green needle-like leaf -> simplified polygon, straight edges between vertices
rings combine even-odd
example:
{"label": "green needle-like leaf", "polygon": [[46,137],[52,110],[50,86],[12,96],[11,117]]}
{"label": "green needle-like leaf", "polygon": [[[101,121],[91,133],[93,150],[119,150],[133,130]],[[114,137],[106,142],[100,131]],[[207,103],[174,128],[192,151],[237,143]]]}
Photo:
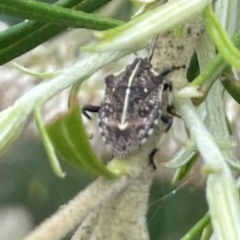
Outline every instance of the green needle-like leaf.
{"label": "green needle-like leaf", "polygon": [[174,176],[173,175],[172,184],[174,185],[178,182],[182,180],[188,173],[192,168],[198,158],[199,154],[200,153],[195,153],[192,157],[185,165],[180,167],[181,168],[178,168]]}
{"label": "green needle-like leaf", "polygon": [[53,170],[57,176],[63,178],[65,177],[65,173],[62,170],[59,162],[55,152],[54,147],[45,128],[41,115],[41,107],[38,105],[36,105],[34,109],[34,112],[37,126],[39,131],[44,145],[48,156]]}
{"label": "green needle-like leaf", "polygon": [[73,9],[64,8],[60,6],[29,0],[20,1],[18,0],[12,0],[7,2],[4,0],[0,0],[0,11],[6,14],[10,14],[14,16],[21,17],[28,19],[31,19],[43,22],[53,23],[70,27],[83,28],[99,30],[105,30],[109,28],[119,26],[122,22],[117,20],[95,14],[91,14],[85,13],[81,11],[77,11]]}
{"label": "green needle-like leaf", "polygon": [[206,213],[204,217],[197,222],[196,225],[193,226],[192,229],[190,229],[186,235],[179,240],[192,240],[196,239],[197,236],[200,235],[200,234],[205,227],[210,223],[210,214],[208,213]]}
{"label": "green needle-like leaf", "polygon": [[206,8],[205,13],[205,25],[208,32],[216,46],[221,55],[224,57],[227,62],[233,66],[240,68],[240,52],[235,46],[229,37],[227,33],[218,20],[212,9],[210,5]]}
{"label": "green needle-like leaf", "polygon": [[197,0],[193,1],[183,0],[179,0],[177,1],[169,1],[165,4],[145,12],[142,14],[134,18],[130,21],[120,26],[106,31],[100,32],[96,35],[102,40],[99,43],[82,48],[83,50],[90,51],[104,52],[108,51],[112,51],[122,49],[127,49],[132,48],[138,46],[139,48],[145,44],[150,38],[158,34],[174,28],[175,27],[185,23],[188,20],[194,17],[202,11],[207,5],[209,1],[203,0]]}
{"label": "green needle-like leaf", "polygon": [[[32,33],[37,29],[42,26],[46,24],[44,23],[32,21],[31,20],[29,21],[24,21],[10,27],[4,31],[2,32],[0,32],[0,49],[4,48],[12,44],[25,36],[26,36]],[[60,0],[56,2],[52,5],[55,5],[67,8],[72,8],[81,2],[83,2],[83,0]]]}
{"label": "green needle-like leaf", "polygon": [[196,151],[195,151],[192,149],[187,149],[186,147],[182,147],[173,157],[170,161],[164,162],[161,164],[165,166],[165,167],[172,168],[178,168],[184,166],[186,164],[196,155]]}
{"label": "green needle-like leaf", "polygon": [[1,156],[20,134],[30,117],[30,116],[32,109],[31,103],[27,105],[23,103],[19,102],[14,105],[0,112],[0,156]]}
{"label": "green needle-like leaf", "polygon": [[[0,34],[0,65],[5,63],[15,58],[32,49],[56,35],[66,29],[66,26],[56,25],[58,24],[35,22],[37,21],[29,20],[31,21],[20,23],[9,28]],[[59,0],[56,5],[72,8],[85,12],[89,13],[94,11],[100,7],[111,1],[112,0],[84,0],[86,1],[78,0]]]}
{"label": "green needle-like leaf", "polygon": [[37,72],[24,67],[24,66],[21,65],[16,63],[13,63],[13,66],[17,68],[17,69],[23,73],[27,74],[28,75],[33,76],[37,78],[44,79],[42,80],[50,79],[57,76],[62,72],[61,70],[52,72]]}
{"label": "green needle-like leaf", "polygon": [[[195,105],[199,105],[205,98],[206,97],[208,92],[212,85],[218,78],[222,73],[225,70],[229,67],[228,63],[221,54],[222,53],[218,53],[218,54],[211,62],[206,69],[189,84],[178,92],[178,95],[182,97],[189,97],[189,93],[187,96],[188,91],[192,91],[195,97],[198,92],[200,97],[197,97],[193,99]],[[236,32],[232,38],[233,43],[239,48],[240,46],[240,32]],[[234,94],[233,98],[238,98],[237,87],[236,86],[235,90],[233,89],[232,93]],[[226,86],[227,91],[231,90],[230,86]],[[225,80],[223,82],[225,85]],[[193,91],[196,90],[196,92]]]}
{"label": "green needle-like leaf", "polygon": [[87,171],[95,175],[101,175],[105,177],[110,178],[117,177],[113,173],[109,171],[101,161],[99,161],[93,152],[87,138],[79,111],[79,106],[75,105],[68,113],[62,116],[55,121],[50,125],[47,128],[48,133],[55,148],[60,155],[67,161],[78,167]]}

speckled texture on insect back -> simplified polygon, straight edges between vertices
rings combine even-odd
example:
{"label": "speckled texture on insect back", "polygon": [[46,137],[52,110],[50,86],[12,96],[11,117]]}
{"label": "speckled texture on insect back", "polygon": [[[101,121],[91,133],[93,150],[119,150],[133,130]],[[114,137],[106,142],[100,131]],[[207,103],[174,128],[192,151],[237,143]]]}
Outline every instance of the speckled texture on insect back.
{"label": "speckled texture on insect back", "polygon": [[99,128],[105,143],[112,151],[114,156],[118,158],[124,158],[128,156],[144,143],[154,131],[166,109],[168,100],[166,98],[164,86],[164,75],[156,73],[152,68],[152,66],[147,58],[145,59],[137,58],[134,62],[126,67],[126,69],[116,74],[106,77],[106,89],[104,99],[100,107],[99,114]]}

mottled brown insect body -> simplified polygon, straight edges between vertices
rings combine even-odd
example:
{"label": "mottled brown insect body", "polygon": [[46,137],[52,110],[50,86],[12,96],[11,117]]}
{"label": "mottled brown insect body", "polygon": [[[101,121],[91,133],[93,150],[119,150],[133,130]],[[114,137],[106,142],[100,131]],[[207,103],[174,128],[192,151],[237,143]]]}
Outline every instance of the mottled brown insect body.
{"label": "mottled brown insect body", "polygon": [[106,89],[104,99],[99,110],[99,128],[104,141],[109,148],[113,151],[113,155],[118,158],[124,158],[128,156],[142,144],[143,144],[154,131],[155,126],[158,125],[161,120],[163,106],[161,100],[162,92],[166,90],[164,86],[164,76],[172,70],[167,70],[160,74],[156,73],[153,69],[151,64],[147,58],[145,59],[137,58],[134,62],[126,67],[126,69],[116,74],[106,77]]}

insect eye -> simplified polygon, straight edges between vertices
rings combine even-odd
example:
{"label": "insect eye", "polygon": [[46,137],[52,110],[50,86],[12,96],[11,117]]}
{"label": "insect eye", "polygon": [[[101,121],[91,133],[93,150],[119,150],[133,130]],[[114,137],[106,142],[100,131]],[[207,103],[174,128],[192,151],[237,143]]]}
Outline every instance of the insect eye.
{"label": "insect eye", "polygon": [[106,85],[110,87],[114,87],[114,76],[112,75],[110,75],[106,77],[105,80]]}
{"label": "insect eye", "polygon": [[148,59],[146,58],[142,60],[142,62],[141,66],[145,69],[151,69],[152,67],[152,66]]}
{"label": "insect eye", "polygon": [[126,74],[130,74],[132,70],[132,66],[131,65],[127,65],[129,66],[126,66],[126,71],[125,69]]}

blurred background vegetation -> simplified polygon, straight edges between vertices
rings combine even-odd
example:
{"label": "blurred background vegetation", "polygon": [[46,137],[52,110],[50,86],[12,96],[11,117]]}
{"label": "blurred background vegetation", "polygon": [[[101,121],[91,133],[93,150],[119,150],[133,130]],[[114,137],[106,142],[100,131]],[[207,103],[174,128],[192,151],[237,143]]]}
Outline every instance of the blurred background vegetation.
{"label": "blurred background vegetation", "polygon": [[[0,240],[19,240],[36,225],[52,214],[62,205],[66,203],[93,180],[94,178],[63,161],[61,163],[67,174],[66,179],[59,179],[54,175],[50,166],[43,146],[36,130],[35,123],[31,120],[26,129],[19,139],[0,159]],[[204,192],[204,179],[197,173],[201,164],[197,165],[190,175],[189,179],[185,180],[178,186],[171,186],[171,179],[174,172],[159,165],[151,192],[149,203],[148,223],[152,240],[177,240],[182,236],[204,215],[207,210]],[[70,65],[78,59],[84,58],[85,54],[80,52],[80,47],[94,40],[93,32],[85,29],[68,29],[68,30],[13,61],[33,70],[41,72],[58,70]],[[0,111],[9,106],[20,96],[42,80],[25,75],[12,66],[11,62],[1,66],[0,97]],[[80,104],[97,104],[101,101],[104,87],[103,80],[106,75],[123,67],[132,60],[135,56],[128,56],[112,64],[93,75],[84,85],[79,94]],[[98,13],[127,21],[135,10],[137,6],[129,1],[115,0],[97,12]],[[66,109],[69,90],[66,90],[47,103],[44,108],[44,120],[48,122]],[[106,160],[109,156],[98,134],[95,119],[91,123],[84,119],[88,133],[95,132],[92,141],[92,145],[101,159]],[[168,160],[177,149],[177,145],[168,135],[163,144],[158,158],[159,162]],[[239,110],[233,100],[227,100],[229,119],[237,126],[237,120],[239,116]],[[7,27],[23,20],[0,14],[0,31],[4,31]],[[181,130],[181,120],[176,120],[174,124],[174,131],[178,137],[185,139]],[[141,55],[147,54],[142,50]]]}
{"label": "blurred background vegetation", "polygon": [[[33,227],[41,222],[57,210],[62,205],[66,203],[93,180],[90,176],[82,172],[66,163],[62,162],[63,169],[68,173],[65,179],[60,179],[55,176],[51,169],[43,146],[39,138],[30,136],[24,133],[18,141],[1,157],[0,168],[0,221],[1,225],[0,236],[2,240],[8,240],[21,239],[19,236],[25,226],[26,230],[23,235]],[[171,185],[170,179],[162,178],[158,174],[152,187],[149,203],[148,224],[152,240],[164,239],[169,240],[177,240],[187,232],[192,226],[196,222],[203,216],[207,209],[204,193],[204,188],[195,185],[195,179],[185,182],[178,187]],[[15,221],[18,223],[14,230],[12,227]],[[16,215],[20,209],[22,212],[20,216]]]}

